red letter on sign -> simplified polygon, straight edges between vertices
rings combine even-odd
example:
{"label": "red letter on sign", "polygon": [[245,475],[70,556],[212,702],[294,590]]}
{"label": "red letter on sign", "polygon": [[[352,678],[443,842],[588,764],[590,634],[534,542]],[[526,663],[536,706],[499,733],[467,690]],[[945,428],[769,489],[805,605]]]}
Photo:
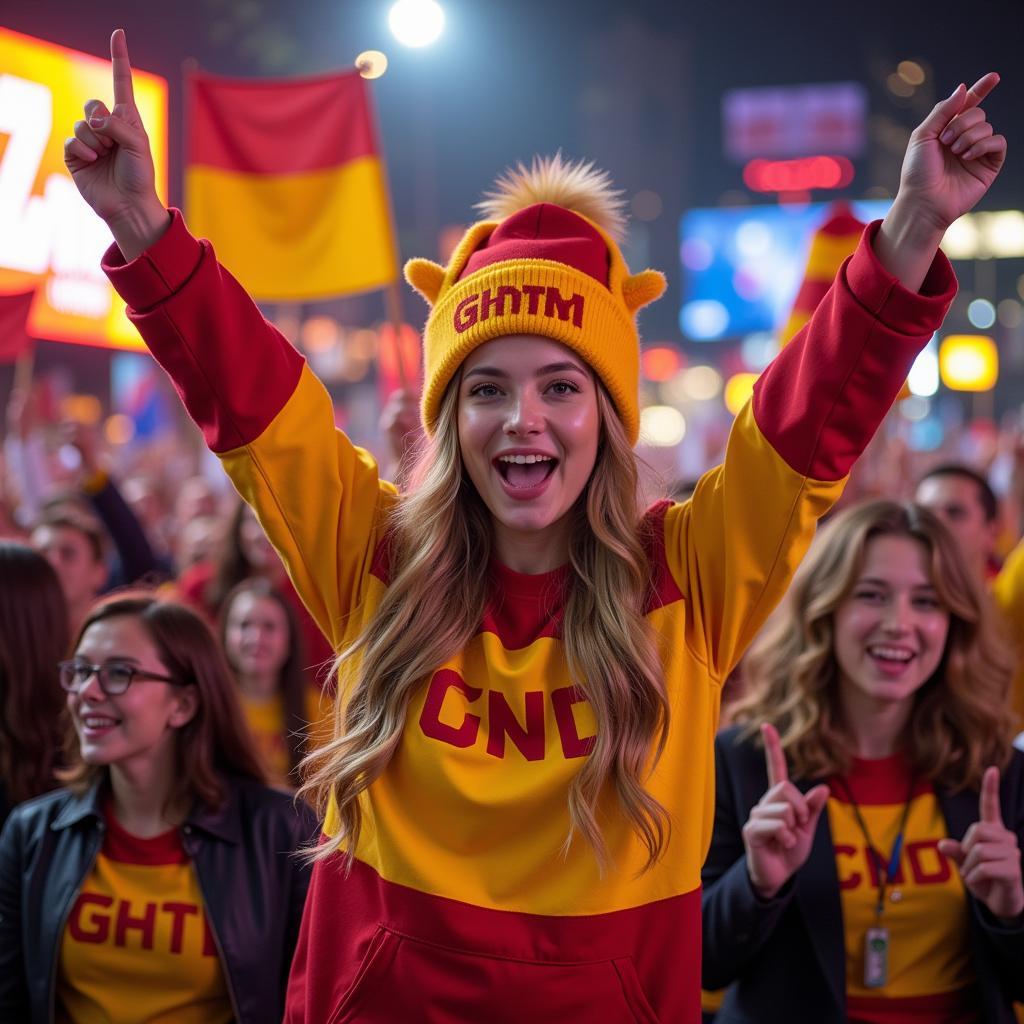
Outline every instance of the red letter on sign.
{"label": "red letter on sign", "polygon": [[480,722],[479,716],[466,713],[462,724],[456,728],[441,721],[440,715],[446,694],[450,688],[456,690],[464,695],[468,703],[472,703],[479,699],[483,690],[468,686],[458,673],[448,669],[437,671],[431,680],[420,718],[421,731],[427,736],[460,748],[471,747],[475,742],[478,734]]}
{"label": "red letter on sign", "polygon": [[551,317],[557,315],[559,319],[565,321],[571,318],[575,327],[582,327],[584,296],[575,292],[570,299],[565,299],[554,285],[547,288],[544,316]]}
{"label": "red letter on sign", "polygon": [[454,315],[454,325],[457,332],[462,333],[478,322],[478,294],[466,296],[457,306]]}
{"label": "red letter on sign", "polygon": [[192,904],[176,902],[165,902],[162,906],[162,910],[172,915],[172,926],[169,951],[174,954],[181,954],[183,946],[183,936],[186,916],[192,914],[198,914],[198,907]]}
{"label": "red letter on sign", "polygon": [[[922,885],[933,884],[940,884],[948,880],[952,874],[950,863],[938,850],[938,839],[932,839],[908,843],[907,848],[907,855],[915,882]],[[933,866],[929,871],[928,864],[929,860]]]}
{"label": "red letter on sign", "polygon": [[529,315],[536,315],[538,311],[540,298],[545,290],[545,286],[535,285],[523,285],[521,290],[528,298],[528,302],[527,311]]}
{"label": "red letter on sign", "polygon": [[114,902],[113,898],[102,894],[83,892],[77,898],[68,923],[70,934],[77,941],[86,943],[103,944],[109,936],[110,920],[108,915],[95,914],[90,917],[91,928],[84,927],[83,912],[88,904],[108,909]]}
{"label": "red letter on sign", "polygon": [[[858,872],[854,871],[845,877],[840,877],[839,882],[839,886],[841,890],[847,890],[856,888],[862,882],[862,875]],[[839,856],[852,858],[857,856],[858,851],[856,847],[849,845],[839,844],[835,844],[835,853],[838,867]]]}
{"label": "red letter on sign", "polygon": [[143,916],[138,918],[131,917],[131,902],[123,899],[118,906],[115,935],[115,945],[121,947],[126,945],[126,934],[129,929],[140,930],[142,937],[141,945],[143,949],[149,950],[153,949],[155,922],[157,907],[156,903],[146,902]]}
{"label": "red letter on sign", "polygon": [[526,729],[523,728],[501,692],[492,690],[488,693],[488,734],[487,753],[498,758],[505,758],[505,735],[509,736],[516,747],[528,761],[543,760],[545,755],[544,704],[544,691],[525,691]]}
{"label": "red letter on sign", "polygon": [[566,687],[552,691],[551,699],[558,729],[564,757],[568,759],[586,756],[591,752],[595,742],[595,736],[581,737],[579,736],[572,708],[574,704],[586,701],[586,697],[578,687]]}

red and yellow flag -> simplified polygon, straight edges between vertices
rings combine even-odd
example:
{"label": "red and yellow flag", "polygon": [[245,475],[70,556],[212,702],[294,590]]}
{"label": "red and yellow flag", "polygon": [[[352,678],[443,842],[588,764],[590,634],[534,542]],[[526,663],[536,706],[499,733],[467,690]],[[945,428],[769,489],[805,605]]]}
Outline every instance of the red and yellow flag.
{"label": "red and yellow flag", "polygon": [[[807,322],[830,287],[845,259],[855,251],[866,225],[854,216],[848,204],[838,200],[829,207],[827,219],[815,232],[812,238],[804,278],[798,291],[788,318],[780,334],[780,345],[785,346]],[[901,400],[912,394],[906,381],[896,399]]]}
{"label": "red and yellow flag", "polygon": [[812,236],[805,275],[796,296],[788,318],[780,334],[781,346],[786,345],[807,322],[831,285],[843,261],[855,251],[865,225],[854,216],[846,203],[838,202],[830,206],[826,220]]}
{"label": "red and yellow flag", "polygon": [[28,333],[27,324],[30,311],[35,295],[35,289],[23,292],[0,295],[0,365],[15,363],[31,350],[33,342]]}
{"label": "red and yellow flag", "polygon": [[298,80],[241,80],[196,73],[186,77],[189,116],[185,183],[188,220],[193,231],[213,241],[220,259],[256,299],[271,301],[310,300],[380,288],[397,278],[397,263],[385,175],[366,83],[356,71]]}

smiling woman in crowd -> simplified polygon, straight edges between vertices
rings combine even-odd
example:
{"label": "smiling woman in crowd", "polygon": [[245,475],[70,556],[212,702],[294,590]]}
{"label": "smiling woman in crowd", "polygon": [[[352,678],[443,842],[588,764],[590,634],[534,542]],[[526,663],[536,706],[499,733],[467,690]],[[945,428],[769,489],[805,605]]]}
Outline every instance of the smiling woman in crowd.
{"label": "smiling woman in crowd", "polygon": [[212,634],[198,616],[183,607],[142,595],[107,599],[89,614],[60,673],[70,719],[65,788],[16,807],[0,836],[0,1020],[30,1022],[104,1020],[119,1024],[156,1019],[198,1024],[234,1021],[251,1024],[280,1019],[287,977],[307,888],[308,870],[292,855],[315,831],[310,813],[267,785],[236,699],[235,686]]}
{"label": "smiling woman in crowd", "polygon": [[1005,708],[1011,666],[977,576],[947,529],[928,510],[881,500],[838,515],[814,545],[777,615],[752,648],[744,665],[750,693],[736,710],[737,724],[716,740],[717,792],[714,834],[704,873],[704,983],[713,989],[731,985],[717,1021],[881,1022],[895,1020],[997,1024],[1013,1021],[1011,1001],[1024,995],[1024,889],[1020,875],[1024,839],[1024,754],[1011,748],[1012,728]]}

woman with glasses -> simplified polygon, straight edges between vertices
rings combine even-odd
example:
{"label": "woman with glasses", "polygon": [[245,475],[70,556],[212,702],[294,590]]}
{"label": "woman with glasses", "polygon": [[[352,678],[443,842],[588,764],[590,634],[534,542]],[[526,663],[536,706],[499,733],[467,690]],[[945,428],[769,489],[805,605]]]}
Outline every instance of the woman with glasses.
{"label": "woman with glasses", "polygon": [[281,1019],[286,981],[306,893],[308,871],[293,854],[315,831],[310,813],[268,786],[238,705],[233,681],[210,631],[191,610],[144,595],[120,595],[97,606],[83,624],[70,659],[59,664],[70,719],[65,788],[14,809],[0,838],[0,1019],[15,1021],[85,1021],[258,1022]]}

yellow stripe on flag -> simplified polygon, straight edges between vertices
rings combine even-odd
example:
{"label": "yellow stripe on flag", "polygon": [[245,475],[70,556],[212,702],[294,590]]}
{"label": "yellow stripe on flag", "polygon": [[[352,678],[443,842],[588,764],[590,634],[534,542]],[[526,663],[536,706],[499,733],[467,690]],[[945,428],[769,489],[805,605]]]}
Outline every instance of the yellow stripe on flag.
{"label": "yellow stripe on flag", "polygon": [[804,278],[832,281],[844,260],[855,251],[860,238],[860,234],[829,236],[819,232],[813,237]]}
{"label": "yellow stripe on flag", "polygon": [[219,259],[255,298],[267,301],[303,301],[380,288],[397,278],[397,262],[389,219],[387,193],[381,164],[376,157],[357,158],[337,168],[300,174],[278,175],[249,175],[201,166],[187,168],[185,178],[187,211],[191,230],[214,243]]}

